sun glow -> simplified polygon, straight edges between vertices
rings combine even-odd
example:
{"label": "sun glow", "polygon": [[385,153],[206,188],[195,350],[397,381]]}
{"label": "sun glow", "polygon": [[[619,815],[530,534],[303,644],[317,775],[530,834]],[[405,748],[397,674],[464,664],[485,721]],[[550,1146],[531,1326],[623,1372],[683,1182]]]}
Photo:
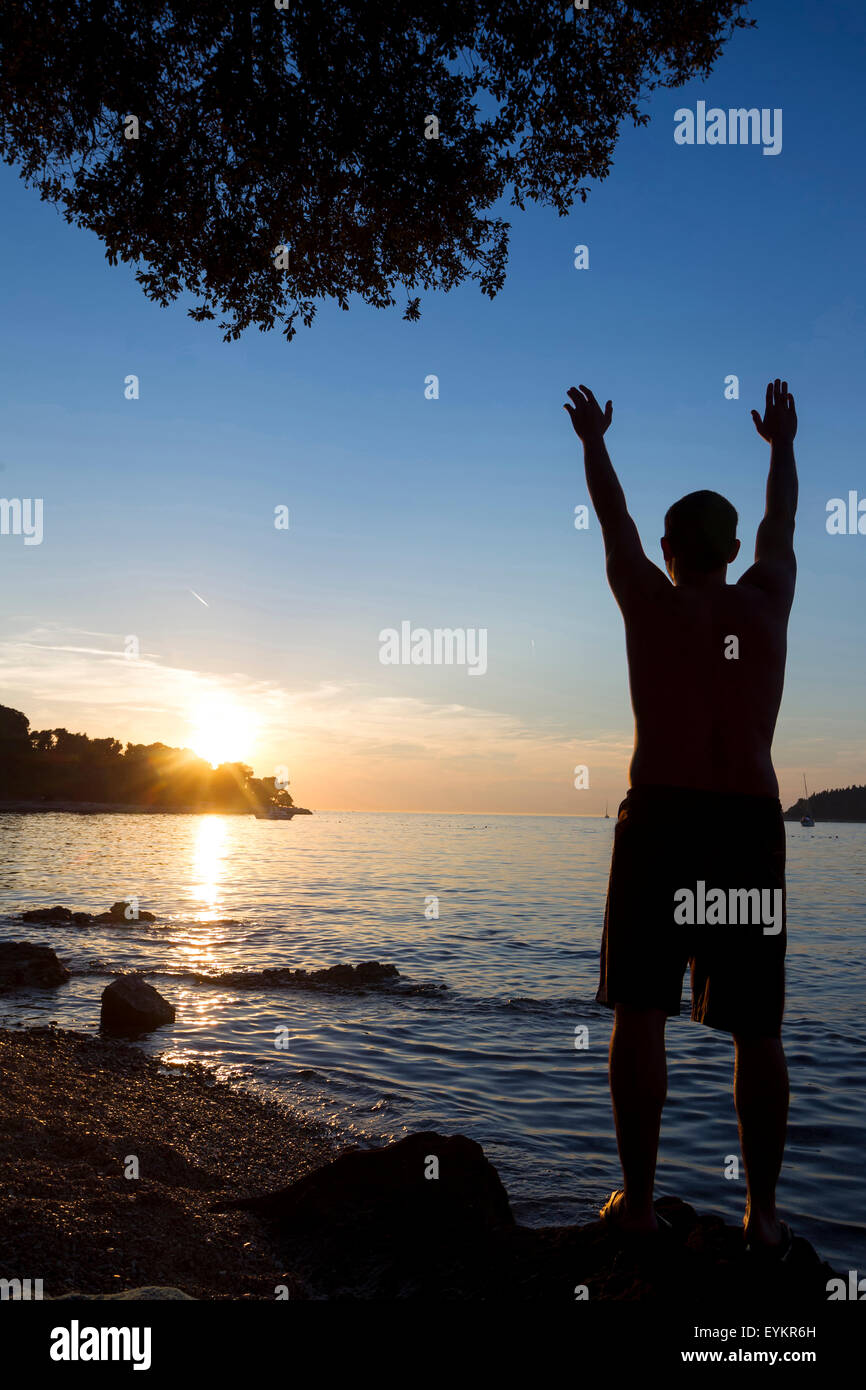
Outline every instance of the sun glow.
{"label": "sun glow", "polygon": [[250,762],[256,739],[256,719],[248,710],[230,700],[215,697],[200,701],[190,718],[191,730],[188,745],[195,754],[211,763],[214,767],[227,762]]}

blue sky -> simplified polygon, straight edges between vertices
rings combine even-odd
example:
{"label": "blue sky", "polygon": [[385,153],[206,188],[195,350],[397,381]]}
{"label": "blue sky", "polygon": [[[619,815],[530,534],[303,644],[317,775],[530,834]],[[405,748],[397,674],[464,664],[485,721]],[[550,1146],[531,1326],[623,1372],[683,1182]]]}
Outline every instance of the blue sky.
{"label": "blue sky", "polygon": [[[769,457],[748,416],[771,376],[786,375],[799,403],[798,591],[790,627],[788,677],[774,754],[785,804],[797,796],[803,769],[814,788],[864,781],[864,537],[826,534],[827,500],[866,488],[862,441],[864,345],[862,72],[866,19],[859,3],[792,7],[770,0],[751,6],[759,29],[735,34],[709,81],[654,95],[647,128],[623,127],[610,176],[563,220],[547,209],[514,210],[508,283],[493,304],[472,287],[424,298],[418,325],[392,311],[320,309],[315,325],[288,344],[276,333],[224,344],[216,327],[192,323],[181,304],[163,310],[144,299],[129,267],[110,268],[96,236],[70,228],[7,168],[0,170],[3,395],[0,494],[44,499],[44,543],[1,536],[3,701],[24,710],[37,728],[56,725],[138,741],[194,742],[197,724],[225,729],[225,756],[244,756],[262,775],[285,763],[298,801],[318,807],[595,813],[624,794],[632,731],[621,620],[606,583],[599,529],[574,530],[573,508],[586,499],[580,448],[562,408],[566,387],[584,380],[615,408],[608,444],[649,555],[658,560],[664,510],[686,491],[712,486],[738,507],[743,551],[729,578],[750,564]],[[377,634],[408,619],[416,626],[488,629],[488,673],[472,678],[463,667],[382,666]],[[783,109],[783,151],[768,158],[757,146],[677,146],[673,113],[702,99],[710,106]],[[573,789],[572,767],[590,766],[590,790]],[[290,531],[274,530],[273,508],[290,507]],[[140,377],[140,400],[123,399],[126,374]],[[590,269],[574,270],[574,245],[589,246]],[[140,638],[139,661],[121,655],[127,634]],[[425,400],[425,377],[439,376],[439,400]],[[739,376],[740,400],[725,400],[724,381]]]}

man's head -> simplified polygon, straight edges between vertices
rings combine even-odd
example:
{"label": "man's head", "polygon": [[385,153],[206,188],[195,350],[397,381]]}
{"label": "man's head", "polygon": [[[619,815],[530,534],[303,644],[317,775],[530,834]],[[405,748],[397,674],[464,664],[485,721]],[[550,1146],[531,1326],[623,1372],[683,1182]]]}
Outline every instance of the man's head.
{"label": "man's head", "polygon": [[668,571],[675,584],[691,580],[701,580],[718,574],[723,579],[727,565],[735,559],[740,547],[736,534],[738,515],[732,504],[715,491],[703,490],[685,495],[669,509],[665,518],[665,535],[660,540]]}

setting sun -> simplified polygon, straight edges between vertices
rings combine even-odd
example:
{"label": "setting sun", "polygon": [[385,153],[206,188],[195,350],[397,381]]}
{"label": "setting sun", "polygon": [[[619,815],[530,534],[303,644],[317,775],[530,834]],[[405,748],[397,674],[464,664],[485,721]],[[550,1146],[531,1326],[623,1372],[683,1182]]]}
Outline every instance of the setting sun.
{"label": "setting sun", "polygon": [[249,762],[256,739],[256,719],[250,712],[234,702],[215,697],[199,703],[190,717],[191,733],[187,743],[190,749],[215,767],[224,762]]}

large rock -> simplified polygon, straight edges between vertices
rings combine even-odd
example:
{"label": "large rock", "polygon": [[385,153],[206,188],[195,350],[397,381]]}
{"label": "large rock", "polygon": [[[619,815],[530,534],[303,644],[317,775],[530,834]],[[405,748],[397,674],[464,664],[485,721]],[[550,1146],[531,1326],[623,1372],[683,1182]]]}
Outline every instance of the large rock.
{"label": "large rock", "polygon": [[139,976],[122,976],[109,985],[103,992],[101,1003],[101,1027],[103,1031],[114,1034],[127,1035],[143,1033],[175,1021],[175,1009],[158,991]]}
{"label": "large rock", "polygon": [[29,942],[0,942],[0,989],[26,987],[30,986],[44,988],[54,987],[68,981],[72,972],[58,960],[53,948]]}
{"label": "large rock", "polygon": [[377,1222],[400,1225],[406,1215],[418,1225],[458,1224],[462,1229],[514,1224],[507,1193],[493,1165],[485,1157],[481,1145],[461,1135],[445,1137],[434,1132],[419,1132],[380,1149],[348,1149],[330,1163],[277,1192],[231,1204],[289,1224],[296,1230],[305,1224],[319,1227],[323,1221],[357,1220],[364,1212],[372,1212]]}
{"label": "large rock", "polygon": [[250,1210],[272,1224],[284,1255],[320,1289],[325,1278],[328,1296],[393,1297],[420,1294],[432,1296],[457,1277],[475,1282],[488,1261],[491,1245],[515,1229],[507,1192],[479,1144],[465,1137],[420,1132],[379,1150],[348,1150],[331,1163],[282,1190],[261,1197],[231,1202],[228,1206]]}

